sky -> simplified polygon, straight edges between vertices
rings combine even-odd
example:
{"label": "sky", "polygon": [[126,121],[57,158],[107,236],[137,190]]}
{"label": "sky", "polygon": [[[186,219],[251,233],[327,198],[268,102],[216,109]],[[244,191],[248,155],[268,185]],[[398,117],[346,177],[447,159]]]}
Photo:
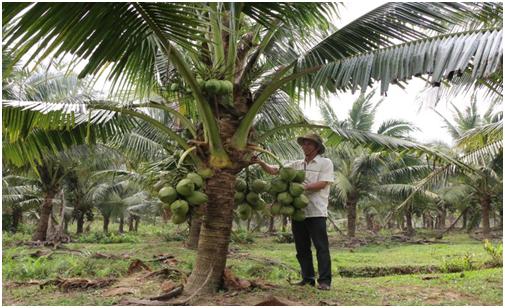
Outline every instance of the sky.
{"label": "sky", "polygon": [[[441,99],[435,106],[432,93],[437,90],[433,88],[426,94],[420,94],[426,87],[426,82],[418,78],[413,78],[404,90],[395,85],[390,85],[387,96],[381,97],[378,89],[372,101],[376,102],[382,98],[385,99],[378,108],[373,129],[377,129],[382,122],[389,119],[399,119],[409,121],[420,129],[410,135],[420,143],[429,143],[435,141],[441,141],[449,145],[455,144],[450,136],[441,117],[432,109],[432,107],[451,121],[453,112],[450,103],[454,103],[460,110],[467,106],[470,102],[470,95],[462,95],[448,99]],[[340,11],[340,18],[333,21],[338,28],[343,26],[386,2],[386,1],[355,1],[345,2],[345,6]],[[328,100],[339,119],[346,119],[353,103],[359,95],[359,90],[354,95],[349,92],[333,96]],[[315,121],[322,120],[318,107],[314,104],[302,107],[307,118]],[[483,113],[489,107],[489,101],[479,101],[479,112]],[[374,87],[380,84],[376,83]],[[373,89],[369,88],[368,92]]]}

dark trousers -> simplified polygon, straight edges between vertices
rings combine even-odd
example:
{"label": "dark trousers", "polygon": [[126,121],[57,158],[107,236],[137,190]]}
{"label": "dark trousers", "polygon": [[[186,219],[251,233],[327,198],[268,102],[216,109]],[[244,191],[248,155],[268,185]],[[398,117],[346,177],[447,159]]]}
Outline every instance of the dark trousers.
{"label": "dark trousers", "polygon": [[319,278],[317,279],[319,283],[323,282],[331,285],[331,262],[329,250],[328,238],[326,228],[326,217],[311,217],[299,222],[292,220],[292,230],[295,242],[297,255],[296,256],[301,267],[302,279],[315,281],[315,277],[312,254],[311,247],[311,240],[316,249]]}

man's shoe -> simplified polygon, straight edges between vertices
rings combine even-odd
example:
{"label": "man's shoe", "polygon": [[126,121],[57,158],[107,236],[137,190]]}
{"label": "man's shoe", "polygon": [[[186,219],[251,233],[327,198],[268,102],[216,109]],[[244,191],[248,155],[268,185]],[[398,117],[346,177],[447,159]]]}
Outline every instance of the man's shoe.
{"label": "man's shoe", "polygon": [[330,285],[325,283],[319,283],[317,288],[320,290],[322,290],[327,291],[331,289]]}
{"label": "man's shoe", "polygon": [[310,285],[311,286],[315,286],[315,281],[313,280],[302,280],[296,283],[291,284],[293,285],[300,286]]}

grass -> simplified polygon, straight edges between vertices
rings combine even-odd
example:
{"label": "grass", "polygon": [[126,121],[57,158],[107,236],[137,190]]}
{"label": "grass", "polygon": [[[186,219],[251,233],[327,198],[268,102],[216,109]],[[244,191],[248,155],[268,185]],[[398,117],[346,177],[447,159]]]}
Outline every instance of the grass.
{"label": "grass", "polygon": [[[352,249],[331,246],[333,280],[331,292],[321,292],[316,289],[290,286],[286,281],[299,279],[298,266],[293,243],[278,243],[275,237],[254,236],[238,231],[230,246],[230,253],[227,264],[238,277],[245,279],[257,279],[279,286],[271,290],[254,290],[231,296],[221,292],[212,298],[196,304],[237,305],[253,305],[270,294],[303,305],[502,305],[502,268],[475,270],[485,263],[493,260],[492,254],[484,249],[484,244],[470,238],[465,234],[454,233],[444,238],[444,243],[414,244],[387,242],[383,244],[372,244]],[[3,233],[3,255],[2,262],[4,305],[108,305],[117,304],[122,295],[108,297],[101,295],[105,290],[81,290],[64,293],[55,287],[47,287],[41,290],[38,286],[22,285],[15,287],[6,287],[9,283],[57,278],[107,278],[130,279],[126,272],[131,260],[137,258],[145,261],[154,271],[165,266],[159,262],[149,262],[155,255],[168,254],[175,256],[178,268],[187,273],[191,272],[196,252],[184,248],[182,240],[187,232],[181,227],[159,224],[155,226],[145,224],[140,226],[139,232],[123,235],[114,234],[104,238],[95,225],[87,235],[81,236],[78,242],[66,244],[67,248],[80,251],[80,254],[57,250],[51,257],[30,257],[31,253],[48,248],[34,248],[13,244],[29,238],[28,234],[22,233],[14,235]],[[339,270],[344,268],[352,270],[373,266],[380,267],[415,266],[436,266],[441,269],[451,266],[461,266],[463,272],[429,274],[429,279],[423,279],[426,275],[399,275],[368,278],[348,278],[339,276]],[[162,279],[142,282],[133,282],[131,287],[136,289],[133,298],[144,298],[159,294]],[[131,259],[96,259],[88,257],[98,252],[113,255],[127,255]],[[336,235],[331,233],[330,238],[335,239]]]}

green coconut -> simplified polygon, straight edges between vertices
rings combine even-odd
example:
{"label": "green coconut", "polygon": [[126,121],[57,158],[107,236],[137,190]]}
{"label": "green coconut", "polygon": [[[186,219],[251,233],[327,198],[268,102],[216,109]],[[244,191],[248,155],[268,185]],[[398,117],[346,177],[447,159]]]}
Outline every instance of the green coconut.
{"label": "green coconut", "polygon": [[205,178],[209,178],[209,177],[213,176],[213,172],[212,169],[208,168],[202,168],[204,169],[199,169],[197,172],[201,177],[205,179]]}
{"label": "green coconut", "polygon": [[161,201],[169,204],[173,202],[177,199],[177,191],[171,186],[166,186],[159,190],[158,196]]}
{"label": "green coconut", "polygon": [[271,187],[270,191],[273,193],[278,193],[285,192],[288,188],[288,183],[278,178],[276,178],[271,181]]}
{"label": "green coconut", "polygon": [[288,205],[292,203],[293,202],[293,198],[288,192],[284,192],[277,195],[277,201],[283,205]]}
{"label": "green coconut", "polygon": [[280,203],[273,203],[270,209],[271,214],[275,216],[275,215],[279,215],[280,214],[280,210],[282,206]]}
{"label": "green coconut", "polygon": [[251,206],[245,203],[241,204],[240,204],[238,208],[238,212],[241,219],[245,220],[249,219],[252,215],[252,210]]}
{"label": "green coconut", "polygon": [[306,175],[305,171],[301,170],[297,170],[296,175],[293,180],[293,182],[299,183],[303,183],[305,179],[305,173]]}
{"label": "green coconut", "polygon": [[271,192],[271,184],[270,182],[266,182],[266,187],[264,191],[265,192]]}
{"label": "green coconut", "polygon": [[237,191],[244,192],[247,190],[247,182],[242,179],[237,179],[235,184],[235,188]]}
{"label": "green coconut", "polygon": [[221,90],[221,84],[220,80],[215,79],[211,79],[207,81],[206,80],[204,88],[210,94],[219,94],[219,93]]}
{"label": "green coconut", "polygon": [[238,192],[235,192],[234,196],[234,200],[235,204],[238,204],[244,201],[245,199],[245,194],[242,192],[236,191]]}
{"label": "green coconut", "polygon": [[282,206],[280,210],[280,213],[283,215],[288,216],[292,216],[295,211],[295,208],[291,206]]}
{"label": "green coconut", "polygon": [[186,178],[190,179],[195,185],[198,189],[199,188],[203,186],[203,178],[199,175],[197,173],[191,172],[186,175]]}
{"label": "green coconut", "polygon": [[220,83],[220,88],[218,94],[222,95],[229,94],[233,92],[233,83],[227,80],[221,80]]}
{"label": "green coconut", "polygon": [[261,198],[260,197],[256,205],[253,206],[254,210],[258,211],[262,211],[264,210],[266,206],[266,202]]}
{"label": "green coconut", "polygon": [[171,212],[175,215],[185,216],[188,212],[189,211],[189,207],[188,202],[187,202],[184,200],[177,200],[170,205]]}
{"label": "green coconut", "polygon": [[303,211],[300,209],[296,209],[293,214],[292,217],[294,221],[303,221],[305,219],[305,215]]}
{"label": "green coconut", "polygon": [[181,215],[173,214],[171,218],[171,221],[175,224],[180,224],[185,222],[187,218],[186,215]]}
{"label": "green coconut", "polygon": [[208,202],[208,197],[205,193],[198,191],[194,191],[190,196],[186,197],[186,200],[189,204],[194,205],[200,205]]}
{"label": "green coconut", "polygon": [[258,201],[260,198],[258,194],[254,192],[250,192],[246,195],[246,199],[249,204],[256,205]]}
{"label": "green coconut", "polygon": [[304,185],[299,183],[293,183],[295,182],[291,183],[290,182],[289,188],[289,192],[292,197],[297,197],[304,193]]}
{"label": "green coconut", "polygon": [[204,82],[206,81],[200,78],[198,78],[196,79],[198,86],[202,89],[204,89],[205,85],[206,82]]}
{"label": "green coconut", "polygon": [[296,176],[297,170],[289,167],[284,167],[286,168],[281,168],[279,172],[280,178],[286,182],[291,182]]}
{"label": "green coconut", "polygon": [[251,185],[251,188],[254,192],[259,193],[265,192],[268,187],[267,181],[266,183],[265,181],[258,179],[257,179],[253,181]]}
{"label": "green coconut", "polygon": [[299,196],[295,198],[294,198],[293,202],[293,206],[296,208],[301,209],[305,208],[309,203],[309,199],[303,194]]}
{"label": "green coconut", "polygon": [[195,185],[192,180],[185,178],[178,182],[176,186],[176,191],[181,195],[186,197],[190,195],[194,192],[195,188]]}

